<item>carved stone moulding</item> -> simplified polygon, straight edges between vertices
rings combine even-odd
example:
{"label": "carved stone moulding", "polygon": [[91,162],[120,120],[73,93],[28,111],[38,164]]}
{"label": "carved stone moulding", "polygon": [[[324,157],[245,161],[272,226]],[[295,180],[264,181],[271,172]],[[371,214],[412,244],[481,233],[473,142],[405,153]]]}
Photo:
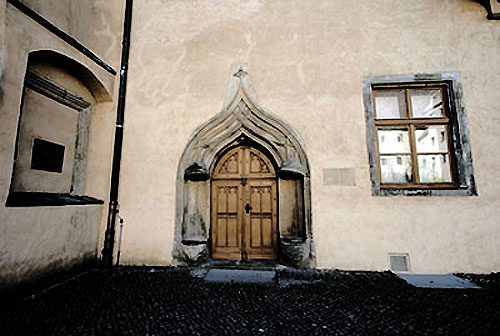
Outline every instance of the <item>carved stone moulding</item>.
{"label": "carved stone moulding", "polygon": [[184,178],[185,180],[194,181],[205,181],[209,179],[209,173],[207,169],[204,165],[203,163],[195,162],[193,162],[185,169],[184,174]]}
{"label": "carved stone moulding", "polygon": [[267,154],[276,166],[279,180],[300,180],[298,185],[302,186],[302,194],[299,198],[303,213],[304,239],[299,243],[287,244],[286,236],[279,248],[284,251],[279,257],[285,263],[299,267],[313,267],[314,261],[310,215],[310,197],[309,164],[300,138],[294,130],[280,119],[264,110],[259,105],[248,74],[248,66],[244,64],[237,64],[232,69],[227,92],[222,111],[196,129],[189,141],[181,157],[178,168],[177,188],[176,223],[174,247],[174,263],[179,265],[198,264],[210,257],[210,178],[218,159],[228,150],[237,146],[248,145],[258,148]]}
{"label": "carved stone moulding", "polygon": [[475,0],[478,2],[483,5],[486,9],[488,13],[487,18],[491,20],[500,20],[500,1],[498,0]]}
{"label": "carved stone moulding", "polygon": [[306,239],[307,240],[299,239],[295,239],[287,237],[282,237],[280,240],[280,253],[282,262],[293,267],[303,267],[308,268],[310,261],[309,251],[311,248],[311,241]]}

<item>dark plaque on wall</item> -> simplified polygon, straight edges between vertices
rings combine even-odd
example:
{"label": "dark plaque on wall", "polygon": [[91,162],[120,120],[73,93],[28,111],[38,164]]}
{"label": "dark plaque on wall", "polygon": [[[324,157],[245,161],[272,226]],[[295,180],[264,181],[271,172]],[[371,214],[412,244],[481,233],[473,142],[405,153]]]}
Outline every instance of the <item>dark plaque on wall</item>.
{"label": "dark plaque on wall", "polygon": [[48,141],[37,138],[35,138],[33,143],[31,163],[31,168],[33,169],[60,173],[62,172],[64,157],[65,146]]}

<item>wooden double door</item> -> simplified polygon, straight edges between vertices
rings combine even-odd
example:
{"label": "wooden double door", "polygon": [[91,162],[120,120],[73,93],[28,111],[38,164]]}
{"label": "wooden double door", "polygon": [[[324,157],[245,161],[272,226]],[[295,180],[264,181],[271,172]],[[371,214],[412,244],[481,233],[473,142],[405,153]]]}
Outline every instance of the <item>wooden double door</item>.
{"label": "wooden double door", "polygon": [[241,146],[231,150],[222,157],[215,167],[212,179],[211,190],[211,223],[212,257],[216,259],[246,260],[251,259],[277,259],[277,205],[276,172],[269,159],[261,152],[253,147]]}

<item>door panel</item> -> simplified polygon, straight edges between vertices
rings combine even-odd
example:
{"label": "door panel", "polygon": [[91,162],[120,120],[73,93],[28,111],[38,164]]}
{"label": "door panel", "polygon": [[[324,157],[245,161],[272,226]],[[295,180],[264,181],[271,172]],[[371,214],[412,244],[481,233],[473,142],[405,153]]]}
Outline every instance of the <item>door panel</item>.
{"label": "door panel", "polygon": [[239,181],[225,180],[213,181],[212,190],[212,223],[215,224],[212,228],[212,251],[214,257],[229,255],[231,258],[240,256],[241,246],[241,212],[240,208],[241,202],[241,194],[242,188]]}
{"label": "door panel", "polygon": [[250,200],[250,210],[248,214],[245,211],[244,220],[244,237],[246,249],[249,259],[266,259],[271,258],[276,255],[276,203],[276,180],[252,179],[248,181],[248,187],[251,195]]}
{"label": "door panel", "polygon": [[274,168],[269,159],[265,156],[259,151],[253,148],[248,148],[244,156],[246,160],[245,169],[244,170],[249,178],[274,178],[275,176]]}
{"label": "door panel", "polygon": [[274,168],[269,159],[256,149],[246,146],[242,146],[229,151],[219,162],[215,167],[212,183],[211,203],[212,211],[212,257],[223,259],[275,259],[277,255],[277,202],[275,172]]}
{"label": "door panel", "polygon": [[214,177],[223,178],[233,178],[237,179],[241,177],[243,173],[243,157],[242,157],[244,153],[241,151],[236,151],[232,150],[224,156],[222,160],[218,163],[214,172]]}
{"label": "door panel", "polygon": [[250,247],[253,248],[259,248],[261,245],[261,222],[259,218],[255,217],[250,219],[251,230],[250,233],[251,233],[250,240]]}

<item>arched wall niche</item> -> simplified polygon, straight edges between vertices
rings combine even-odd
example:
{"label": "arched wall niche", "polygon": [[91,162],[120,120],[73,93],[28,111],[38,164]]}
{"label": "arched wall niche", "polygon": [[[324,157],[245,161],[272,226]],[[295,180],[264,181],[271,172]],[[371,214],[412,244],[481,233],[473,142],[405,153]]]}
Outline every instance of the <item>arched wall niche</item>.
{"label": "arched wall niche", "polygon": [[111,101],[111,93],[107,90],[103,84],[91,70],[76,60],[57,51],[51,50],[43,49],[41,50],[34,50],[29,53],[28,58],[28,69],[37,70],[44,67],[51,67],[61,70],[80,81],[92,95],[96,102],[100,102]]}
{"label": "arched wall niche", "polygon": [[[7,206],[43,206],[52,199],[57,205],[64,205],[68,202],[92,203],[99,204],[103,202],[86,195],[88,153],[92,110],[97,103],[111,100],[111,96],[101,81],[84,65],[68,56],[53,50],[34,50],[28,53],[22,93],[9,194],[6,202]],[[70,195],[67,199],[59,195]]]}
{"label": "arched wall niche", "polygon": [[308,160],[299,136],[285,122],[265,111],[259,106],[248,75],[248,67],[244,64],[233,66],[229,82],[228,90],[222,111],[196,129],[189,141],[180,159],[177,177],[176,221],[173,256],[175,265],[196,265],[210,260],[210,180],[216,163],[229,149],[243,145],[249,145],[261,150],[273,161],[278,173],[279,212],[278,216],[279,262],[298,267],[314,267],[315,263],[311,224],[310,174]]}

